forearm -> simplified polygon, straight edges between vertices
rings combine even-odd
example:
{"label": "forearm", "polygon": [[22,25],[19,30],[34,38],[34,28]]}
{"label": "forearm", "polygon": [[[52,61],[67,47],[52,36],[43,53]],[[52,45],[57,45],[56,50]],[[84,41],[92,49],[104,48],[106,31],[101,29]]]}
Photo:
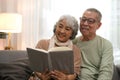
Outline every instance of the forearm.
{"label": "forearm", "polygon": [[107,47],[105,50],[104,50],[101,63],[99,73],[98,80],[112,80],[113,72],[113,61],[114,63],[113,58],[113,51],[112,46]]}
{"label": "forearm", "polygon": [[[109,69],[105,69],[102,71],[101,69],[101,72],[99,74],[98,80],[112,80],[113,73],[113,65],[111,66],[110,64],[108,68]],[[106,68],[107,68],[107,67],[106,66]]]}

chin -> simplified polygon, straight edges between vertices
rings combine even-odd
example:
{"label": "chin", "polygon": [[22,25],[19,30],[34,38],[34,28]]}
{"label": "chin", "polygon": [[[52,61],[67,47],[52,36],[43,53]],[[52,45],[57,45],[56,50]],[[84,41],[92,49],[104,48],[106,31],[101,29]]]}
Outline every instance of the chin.
{"label": "chin", "polygon": [[90,34],[81,34],[84,36],[88,36]]}
{"label": "chin", "polygon": [[57,39],[61,42],[65,42],[65,40],[59,38]]}

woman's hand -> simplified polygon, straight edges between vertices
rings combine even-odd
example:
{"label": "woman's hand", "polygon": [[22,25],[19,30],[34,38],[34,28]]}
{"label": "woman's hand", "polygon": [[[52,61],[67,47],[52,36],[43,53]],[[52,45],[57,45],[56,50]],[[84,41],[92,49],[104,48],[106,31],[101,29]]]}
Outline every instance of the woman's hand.
{"label": "woman's hand", "polygon": [[51,77],[56,80],[68,80],[67,75],[62,72],[61,72],[57,70],[53,70],[55,71],[51,71],[50,74]]}
{"label": "woman's hand", "polygon": [[47,69],[44,73],[36,72],[33,73],[32,76],[30,76],[29,80],[50,80],[50,74],[48,70]]}
{"label": "woman's hand", "polygon": [[51,77],[56,80],[75,80],[76,76],[75,74],[68,75],[60,71],[56,70],[52,71],[51,70],[50,75]]}
{"label": "woman's hand", "polygon": [[44,73],[35,72],[36,76],[41,80],[50,80],[50,75],[48,71],[47,71]]}
{"label": "woman's hand", "polygon": [[45,73],[34,72],[35,75],[30,77],[29,80],[37,80],[39,78],[41,80],[50,80],[52,78],[55,80],[75,80],[76,76],[75,74],[68,75],[60,71],[56,70],[50,72],[49,71],[43,72]]}

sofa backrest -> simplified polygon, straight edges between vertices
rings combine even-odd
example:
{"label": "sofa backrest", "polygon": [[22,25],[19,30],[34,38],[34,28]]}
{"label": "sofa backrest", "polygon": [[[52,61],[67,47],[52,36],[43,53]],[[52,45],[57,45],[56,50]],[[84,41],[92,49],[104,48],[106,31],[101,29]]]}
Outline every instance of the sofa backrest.
{"label": "sofa backrest", "polygon": [[114,71],[112,80],[120,80],[120,65],[115,65],[114,63]]}
{"label": "sofa backrest", "polygon": [[1,50],[0,53],[0,80],[27,80],[30,75],[32,72],[32,71],[29,66],[29,62],[27,54],[27,51],[18,50],[20,51],[16,50],[17,51],[13,50]]}

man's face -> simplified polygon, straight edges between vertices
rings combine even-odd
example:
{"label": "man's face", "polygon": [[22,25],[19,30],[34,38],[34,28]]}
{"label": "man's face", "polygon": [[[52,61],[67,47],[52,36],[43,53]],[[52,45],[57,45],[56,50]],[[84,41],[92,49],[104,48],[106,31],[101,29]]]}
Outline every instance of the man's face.
{"label": "man's face", "polygon": [[83,15],[80,19],[80,31],[84,37],[85,36],[89,37],[95,35],[96,35],[96,30],[100,27],[101,23],[98,21],[97,17],[97,13],[89,11],[85,11]]}

